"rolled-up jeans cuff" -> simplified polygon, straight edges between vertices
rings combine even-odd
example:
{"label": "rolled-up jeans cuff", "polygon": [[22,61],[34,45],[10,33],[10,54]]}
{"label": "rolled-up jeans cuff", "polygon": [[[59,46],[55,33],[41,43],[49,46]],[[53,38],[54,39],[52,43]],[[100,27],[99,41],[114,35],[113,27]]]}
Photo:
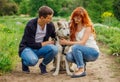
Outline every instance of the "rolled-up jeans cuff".
{"label": "rolled-up jeans cuff", "polygon": [[42,65],[46,66],[46,64],[42,62]]}
{"label": "rolled-up jeans cuff", "polygon": [[77,66],[77,68],[84,68],[84,65],[80,66]]}

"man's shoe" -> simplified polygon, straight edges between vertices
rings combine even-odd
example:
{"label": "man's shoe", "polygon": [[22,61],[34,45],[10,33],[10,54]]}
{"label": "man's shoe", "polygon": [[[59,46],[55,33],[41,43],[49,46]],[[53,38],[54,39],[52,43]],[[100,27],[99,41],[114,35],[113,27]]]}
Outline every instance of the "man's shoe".
{"label": "man's shoe", "polygon": [[22,59],[22,71],[26,73],[29,73],[30,72],[29,67],[24,64]]}
{"label": "man's shoe", "polygon": [[41,63],[39,66],[40,70],[41,70],[41,74],[43,74],[47,73],[46,68],[46,66]]}

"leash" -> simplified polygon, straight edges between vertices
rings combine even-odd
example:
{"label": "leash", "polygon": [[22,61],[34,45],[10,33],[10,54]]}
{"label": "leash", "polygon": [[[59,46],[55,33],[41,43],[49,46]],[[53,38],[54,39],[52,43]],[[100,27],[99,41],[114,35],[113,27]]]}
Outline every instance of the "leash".
{"label": "leash", "polygon": [[62,45],[62,54],[65,55],[67,54],[65,53],[64,53],[66,45]]}

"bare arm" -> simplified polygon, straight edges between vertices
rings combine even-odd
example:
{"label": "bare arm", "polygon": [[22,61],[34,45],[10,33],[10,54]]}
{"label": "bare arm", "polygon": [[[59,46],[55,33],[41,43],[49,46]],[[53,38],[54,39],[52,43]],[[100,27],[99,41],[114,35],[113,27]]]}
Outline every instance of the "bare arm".
{"label": "bare arm", "polygon": [[60,40],[60,44],[65,45],[69,45],[78,44],[85,45],[86,41],[88,40],[89,36],[91,33],[91,28],[87,27],[89,28],[86,28],[85,32],[81,40],[79,41],[68,41],[64,39]]}

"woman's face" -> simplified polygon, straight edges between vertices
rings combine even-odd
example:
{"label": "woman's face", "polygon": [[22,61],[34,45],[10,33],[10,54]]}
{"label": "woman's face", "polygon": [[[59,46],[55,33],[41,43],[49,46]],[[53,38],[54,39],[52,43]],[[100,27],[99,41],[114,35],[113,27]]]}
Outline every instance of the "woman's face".
{"label": "woman's face", "polygon": [[82,19],[82,16],[76,16],[73,18],[76,24],[81,23]]}

